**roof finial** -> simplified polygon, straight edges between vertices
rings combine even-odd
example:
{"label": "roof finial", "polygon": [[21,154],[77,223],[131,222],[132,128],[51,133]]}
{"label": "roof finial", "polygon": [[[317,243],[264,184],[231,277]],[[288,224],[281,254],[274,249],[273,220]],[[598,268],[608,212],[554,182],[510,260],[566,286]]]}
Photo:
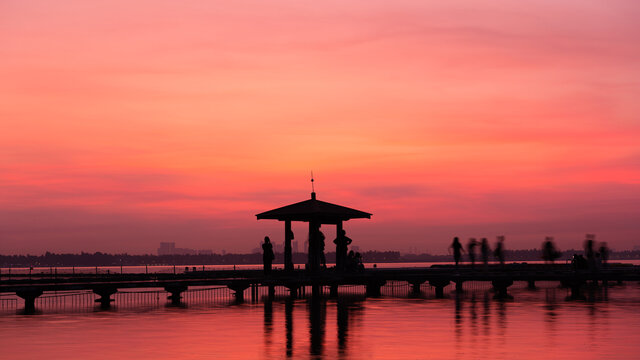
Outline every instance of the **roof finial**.
{"label": "roof finial", "polygon": [[311,181],[312,189],[311,198],[314,199],[316,198],[316,195],[314,187],[314,180],[313,171],[311,171]]}

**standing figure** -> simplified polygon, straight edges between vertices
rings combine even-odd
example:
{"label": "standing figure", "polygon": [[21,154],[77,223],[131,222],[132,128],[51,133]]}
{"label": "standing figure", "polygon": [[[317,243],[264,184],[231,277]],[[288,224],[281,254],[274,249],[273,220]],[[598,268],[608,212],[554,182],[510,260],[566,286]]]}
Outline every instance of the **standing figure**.
{"label": "standing figure", "polygon": [[498,236],[497,239],[496,247],[494,251],[494,255],[498,260],[499,261],[501,266],[504,266],[504,236]]}
{"label": "standing figure", "polygon": [[589,269],[594,270],[595,270],[596,266],[595,265],[595,251],[594,249],[595,235],[591,234],[587,234],[586,239],[584,243],[584,249],[585,257],[586,257]]}
{"label": "standing figure", "polygon": [[346,260],[346,269],[351,272],[351,271],[355,271],[356,265],[356,260],[355,253],[352,249],[350,252],[349,250]]}
{"label": "standing figure", "polygon": [[272,267],[272,263],[275,257],[273,250],[273,247],[268,236],[265,236],[264,241],[263,245],[262,243],[263,255],[264,273],[265,275],[269,275],[271,271]]}
{"label": "standing figure", "polygon": [[485,269],[488,267],[488,261],[491,250],[489,246],[488,242],[486,238],[482,238],[480,244],[482,257]]}
{"label": "standing figure", "polygon": [[352,242],[352,240],[346,236],[345,230],[340,230],[334,242],[336,245],[336,269],[339,271],[344,271],[346,267],[346,263],[348,247]]}
{"label": "standing figure", "polygon": [[609,251],[607,242],[602,242],[600,248],[599,246],[599,251],[602,263],[603,266],[606,267],[609,256]]}
{"label": "standing figure", "polygon": [[470,238],[468,243],[467,246],[467,251],[469,259],[471,263],[472,268],[474,267],[475,263],[475,249],[478,244],[478,243],[475,238]]}
{"label": "standing figure", "polygon": [[542,246],[542,257],[546,264],[547,263],[553,264],[556,259],[559,258],[561,253],[557,251],[553,242],[553,237],[546,237],[544,242]]}
{"label": "standing figure", "polygon": [[463,249],[463,247],[459,241],[459,237],[454,237],[452,244],[450,245],[450,249],[452,249],[455,263],[455,265],[457,268],[461,257],[461,256]]}
{"label": "standing figure", "polygon": [[354,259],[355,263],[355,267],[356,271],[364,271],[364,267],[362,255],[358,252],[356,252],[355,255]]}

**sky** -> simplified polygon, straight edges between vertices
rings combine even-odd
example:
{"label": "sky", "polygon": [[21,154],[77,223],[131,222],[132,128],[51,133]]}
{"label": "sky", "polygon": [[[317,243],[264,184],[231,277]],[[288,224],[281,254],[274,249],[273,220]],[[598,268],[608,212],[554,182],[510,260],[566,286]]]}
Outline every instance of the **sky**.
{"label": "sky", "polygon": [[[636,0],[440,1],[179,1],[36,1],[2,0],[0,10],[0,254],[88,251],[154,253],[160,241],[172,241],[179,247],[248,253],[268,234],[277,244],[284,239],[283,223],[257,220],[254,214],[310,198],[310,171],[314,172],[318,199],[373,213],[371,220],[351,220],[344,225],[348,235],[363,249],[445,254],[452,238],[506,236],[506,248],[538,248],[546,236],[553,236],[559,249],[580,248],[587,232],[618,250],[640,246],[640,4]],[[304,223],[293,225],[298,241],[306,239]],[[335,228],[322,227],[329,240],[335,236]]]}

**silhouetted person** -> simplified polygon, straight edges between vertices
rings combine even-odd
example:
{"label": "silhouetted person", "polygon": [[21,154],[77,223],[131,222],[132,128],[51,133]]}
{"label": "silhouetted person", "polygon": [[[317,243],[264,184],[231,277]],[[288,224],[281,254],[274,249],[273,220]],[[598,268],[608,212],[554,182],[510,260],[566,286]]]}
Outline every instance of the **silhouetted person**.
{"label": "silhouetted person", "polygon": [[574,270],[581,270],[588,269],[589,267],[588,263],[584,256],[582,255],[576,254],[574,253],[572,257],[572,261],[571,262]]}
{"label": "silhouetted person", "polygon": [[324,264],[326,267],[326,262],[324,252],[324,248],[325,246],[324,242],[325,238],[323,233],[320,230],[320,224],[316,223],[310,228],[309,237],[309,260],[308,269],[312,271],[317,271]]}
{"label": "silhouetted person", "polygon": [[502,267],[504,264],[504,236],[498,236],[497,239],[496,247],[494,250],[494,255],[499,262]]}
{"label": "silhouetted person", "polygon": [[264,241],[263,245],[262,243],[263,254],[264,274],[266,275],[270,274],[272,267],[272,261],[274,260],[275,256],[273,251],[273,247],[268,236],[265,236]]}
{"label": "silhouetted person", "polygon": [[455,265],[457,268],[461,257],[461,256],[463,249],[458,237],[454,237],[452,244],[450,245],[450,249],[452,249],[455,263]]}
{"label": "silhouetted person", "polygon": [[606,242],[602,242],[601,245],[598,250],[601,258],[602,264],[605,268],[607,265],[607,264],[609,257],[609,249]]}
{"label": "silhouetted person", "polygon": [[346,269],[349,271],[355,271],[356,267],[356,262],[355,253],[352,249],[350,252],[349,250],[346,260]]}
{"label": "silhouetted person", "polygon": [[482,238],[480,243],[481,253],[483,261],[485,267],[486,269],[488,265],[489,255],[491,251],[491,250],[489,246],[488,241],[486,238]]}
{"label": "silhouetted person", "polygon": [[354,260],[355,258],[355,267],[357,271],[363,271],[364,269],[363,259],[361,254],[358,252],[356,252],[355,255]]}
{"label": "silhouetted person", "polygon": [[561,253],[557,251],[553,242],[553,237],[546,237],[544,243],[543,241],[542,250],[542,257],[546,264],[547,263],[553,264],[556,259],[560,257]]}
{"label": "silhouetted person", "polygon": [[475,248],[477,247],[478,243],[475,238],[470,238],[468,243],[467,246],[467,251],[469,259],[471,263],[472,267],[474,267],[475,263]]}
{"label": "silhouetted person", "polygon": [[347,255],[348,247],[352,242],[352,240],[346,236],[345,230],[341,230],[334,241],[336,245],[336,267],[338,271],[343,271],[345,270]]}
{"label": "silhouetted person", "polygon": [[584,251],[587,262],[590,269],[595,270],[596,266],[595,262],[595,258],[594,243],[595,235],[590,234],[586,234],[586,239],[584,243]]}

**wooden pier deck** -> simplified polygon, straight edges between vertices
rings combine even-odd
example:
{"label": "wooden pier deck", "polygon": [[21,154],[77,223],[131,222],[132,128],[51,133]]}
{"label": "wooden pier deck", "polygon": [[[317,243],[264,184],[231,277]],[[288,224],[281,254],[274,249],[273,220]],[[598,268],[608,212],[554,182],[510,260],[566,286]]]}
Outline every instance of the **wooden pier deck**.
{"label": "wooden pier deck", "polygon": [[244,301],[244,290],[261,286],[268,286],[270,295],[276,287],[288,288],[292,297],[300,296],[306,287],[311,287],[313,296],[321,296],[323,287],[330,287],[330,296],[337,296],[339,286],[364,285],[368,296],[379,296],[381,287],[391,281],[400,281],[410,284],[414,292],[419,293],[422,284],[427,283],[435,288],[436,297],[444,297],[443,288],[453,283],[458,291],[462,291],[462,283],[469,281],[491,282],[496,297],[509,297],[508,288],[515,281],[525,281],[533,288],[538,281],[555,281],[571,289],[572,295],[578,298],[582,287],[589,282],[605,285],[611,282],[640,281],[640,266],[623,264],[612,264],[596,271],[586,270],[576,270],[567,264],[558,265],[526,264],[508,264],[504,266],[494,265],[483,267],[436,265],[426,268],[370,268],[359,272],[343,273],[336,272],[330,269],[313,273],[302,270],[284,271],[275,269],[268,277],[260,270],[187,271],[183,273],[170,274],[27,274],[0,277],[0,293],[14,293],[25,301],[25,312],[33,311],[35,299],[45,292],[53,292],[79,290],[91,290],[99,296],[98,303],[107,308],[112,301],[111,296],[121,289],[144,288],[161,288],[170,293],[169,299],[176,304],[181,302],[181,293],[191,287],[216,285],[227,287],[233,291],[238,302]]}

